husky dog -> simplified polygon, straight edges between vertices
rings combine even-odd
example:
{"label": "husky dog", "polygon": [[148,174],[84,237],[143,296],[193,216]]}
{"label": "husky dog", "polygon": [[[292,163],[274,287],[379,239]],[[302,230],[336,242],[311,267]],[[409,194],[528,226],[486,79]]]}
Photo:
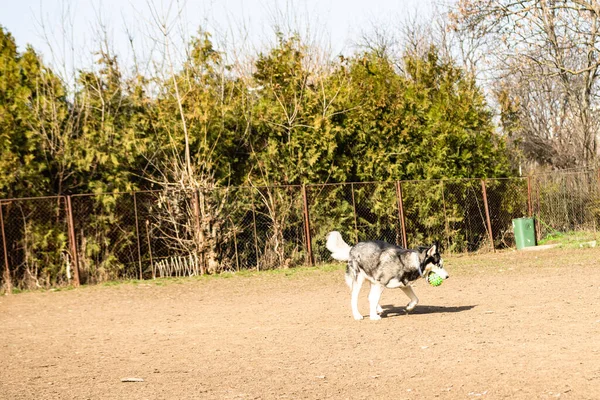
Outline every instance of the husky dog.
{"label": "husky dog", "polygon": [[379,320],[382,309],[379,302],[382,293],[385,288],[400,288],[411,299],[405,310],[412,311],[419,302],[410,284],[421,277],[426,278],[433,271],[443,279],[450,277],[443,266],[443,261],[439,252],[439,247],[437,243],[429,247],[421,247],[417,250],[409,250],[381,241],[369,241],[361,242],[351,247],[344,241],[340,233],[332,230],[327,236],[326,246],[334,259],[348,262],[345,275],[346,284],[352,289],[351,304],[354,319],[359,320],[363,318],[358,309],[358,298],[361,287],[366,279],[371,283],[369,298],[371,320]]}

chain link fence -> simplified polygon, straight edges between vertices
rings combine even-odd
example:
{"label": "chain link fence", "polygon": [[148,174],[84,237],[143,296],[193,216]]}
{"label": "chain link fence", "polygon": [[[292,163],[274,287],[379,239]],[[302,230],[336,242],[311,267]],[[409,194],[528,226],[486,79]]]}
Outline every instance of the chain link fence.
{"label": "chain link fence", "polygon": [[600,218],[600,171],[591,171],[547,174],[538,175],[533,178],[533,197],[532,202],[533,212],[536,216],[538,237],[545,237],[559,233],[570,232],[596,232]]}
{"label": "chain link fence", "polygon": [[70,255],[68,235],[67,206],[65,197],[45,197],[14,200],[0,200],[0,228],[2,232],[2,242],[3,250],[0,254],[0,258],[4,272],[0,283],[1,287],[12,281],[13,285],[20,288],[32,288],[58,286],[63,285],[73,278],[73,264],[70,259]]}
{"label": "chain link fence", "polygon": [[333,230],[340,231],[347,242],[354,243],[364,240],[382,240],[397,244],[401,236],[401,232],[396,193],[396,184],[392,182],[373,182],[371,183],[357,183],[310,185],[306,187],[309,230],[314,261],[318,263],[330,260],[329,253],[325,247],[327,233]]}
{"label": "chain link fence", "polygon": [[260,270],[291,267],[331,261],[325,246],[326,234],[337,229],[349,244],[374,238],[411,248],[436,241],[449,253],[487,252],[516,246],[511,219],[529,216],[535,216],[538,239],[561,233],[575,231],[596,232],[600,216],[600,174],[592,170],[536,175],[532,177],[482,180],[476,179],[325,184],[292,186],[215,188],[210,190],[172,190],[0,200],[0,224],[2,239],[0,287],[7,289],[61,286],[70,283],[94,283],[119,279],[149,279],[158,277],[195,275],[252,269]]}

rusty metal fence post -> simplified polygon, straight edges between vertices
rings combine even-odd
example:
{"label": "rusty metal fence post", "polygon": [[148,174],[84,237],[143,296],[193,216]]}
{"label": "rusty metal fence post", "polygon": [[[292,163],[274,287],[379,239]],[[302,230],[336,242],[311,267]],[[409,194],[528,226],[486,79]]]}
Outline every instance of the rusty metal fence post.
{"label": "rusty metal fence post", "polygon": [[12,288],[9,265],[8,260],[8,255],[6,241],[4,224],[3,211],[2,207],[3,203],[0,201],[0,227],[2,235],[3,251],[4,251],[5,279],[7,291],[9,294],[12,292]]}
{"label": "rusty metal fence post", "polygon": [[237,237],[236,228],[231,217],[229,217],[229,220],[231,225],[231,229],[233,234],[234,245],[236,264],[236,271],[239,272],[240,270],[240,266],[238,248]]}
{"label": "rusty metal fence post", "polygon": [[145,221],[146,231],[146,236],[150,263],[152,272],[152,279],[156,279],[156,273],[154,264],[153,259],[152,248],[150,238],[150,222],[147,218]]}
{"label": "rusty metal fence post", "polygon": [[354,190],[354,183],[351,183],[351,196],[353,208],[354,227],[355,239],[355,243],[358,243],[358,235],[357,218],[357,214],[355,201]]}
{"label": "rusty metal fence post", "polygon": [[[194,235],[196,243],[197,248],[198,249],[203,240],[204,236],[201,229],[200,214],[200,207],[201,195],[200,189],[197,189],[192,192],[192,205],[194,216]],[[204,253],[200,253],[197,249],[198,255],[200,256],[200,274],[203,275],[206,273],[205,268],[205,258]],[[204,195],[201,197],[204,198]]]}
{"label": "rusty metal fence post", "polygon": [[[535,194],[536,196],[536,205],[537,203],[536,214],[538,215],[538,219],[542,218],[540,216],[542,212],[541,205],[540,197],[541,185],[539,179],[537,182],[537,189]],[[541,238],[541,226],[540,221],[539,222],[535,224],[536,234],[536,241],[539,241]]]}
{"label": "rusty metal fence post", "polygon": [[134,190],[133,194],[134,206],[134,213],[136,230],[137,246],[138,257],[139,273],[139,279],[142,280],[143,278],[143,271],[141,258],[141,252],[140,235],[138,215],[137,204],[137,200],[136,193]]}
{"label": "rusty metal fence post", "polygon": [[75,232],[74,227],[72,206],[71,195],[66,196],[67,214],[68,215],[67,219],[69,232],[68,236],[72,254],[73,260],[73,273],[75,287],[80,285],[79,267],[77,249]]}
{"label": "rusty metal fence post", "polygon": [[532,196],[531,177],[532,176],[528,176],[527,181],[527,188],[528,194],[527,192],[528,212],[528,216],[531,218],[533,215]]}
{"label": "rusty metal fence post", "polygon": [[489,235],[490,243],[492,249],[495,253],[495,249],[492,229],[490,215],[488,202],[487,195],[486,183],[484,179],[482,179],[481,182],[483,197],[484,205],[486,216],[487,227]]}
{"label": "rusty metal fence post", "polygon": [[311,239],[310,226],[310,221],[308,205],[308,201],[306,191],[306,185],[303,183],[301,189],[303,201],[303,208],[305,231],[305,235],[307,247],[307,261],[309,266],[314,266],[314,260],[313,256]]}
{"label": "rusty metal fence post", "polygon": [[[532,178],[530,174],[527,178],[527,190],[528,214],[529,218],[534,218],[534,213],[533,193]],[[539,221],[534,221],[534,228],[535,226],[534,232],[536,243],[540,240]]]}
{"label": "rusty metal fence post", "polygon": [[445,196],[445,187],[444,182],[445,181],[441,180],[441,185],[442,201],[444,212],[444,223],[445,227],[446,245],[446,249],[450,250],[450,241],[449,224],[447,210]]}
{"label": "rusty metal fence post", "polygon": [[400,181],[396,181],[396,187],[397,199],[399,218],[401,226],[402,238],[402,244],[404,248],[407,248],[407,237],[405,224],[405,220],[403,204],[402,187]]}
{"label": "rusty metal fence post", "polygon": [[254,195],[252,192],[252,209],[253,225],[254,241],[256,256],[256,265],[257,271],[260,271],[260,263],[259,259],[258,240],[257,234],[256,217],[256,212],[254,200]]}

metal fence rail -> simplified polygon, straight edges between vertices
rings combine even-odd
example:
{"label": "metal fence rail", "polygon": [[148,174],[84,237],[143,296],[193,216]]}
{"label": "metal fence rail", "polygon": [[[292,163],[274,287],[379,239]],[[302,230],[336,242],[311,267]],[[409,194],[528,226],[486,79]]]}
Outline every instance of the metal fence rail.
{"label": "metal fence rail", "polygon": [[59,286],[67,284],[94,283],[110,280],[198,274],[255,269],[286,268],[329,261],[329,254],[325,247],[326,233],[337,229],[349,243],[370,239],[380,239],[407,247],[439,241],[447,252],[456,253],[489,251],[513,247],[515,243],[511,223],[513,218],[535,216],[538,239],[561,232],[578,231],[595,231],[600,219],[600,174],[592,169],[530,176],[526,178],[380,182],[261,187],[236,187],[191,191],[148,191],[0,200],[0,228],[2,239],[0,287],[5,289]]}

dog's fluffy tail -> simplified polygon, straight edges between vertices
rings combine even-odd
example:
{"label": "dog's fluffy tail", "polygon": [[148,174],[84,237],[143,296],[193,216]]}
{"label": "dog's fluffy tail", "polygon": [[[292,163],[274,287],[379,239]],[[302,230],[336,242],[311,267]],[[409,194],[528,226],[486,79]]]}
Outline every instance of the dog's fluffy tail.
{"label": "dog's fluffy tail", "polygon": [[326,248],[331,252],[332,259],[333,258],[340,261],[348,261],[346,269],[345,278],[347,285],[351,288],[353,287],[353,283],[356,281],[358,272],[354,262],[349,261],[351,248],[343,239],[339,231],[332,231],[327,236]]}
{"label": "dog's fluffy tail", "polygon": [[341,261],[348,261],[351,247],[344,241],[339,231],[331,231],[327,236],[326,248],[331,252],[331,256],[335,259]]}

